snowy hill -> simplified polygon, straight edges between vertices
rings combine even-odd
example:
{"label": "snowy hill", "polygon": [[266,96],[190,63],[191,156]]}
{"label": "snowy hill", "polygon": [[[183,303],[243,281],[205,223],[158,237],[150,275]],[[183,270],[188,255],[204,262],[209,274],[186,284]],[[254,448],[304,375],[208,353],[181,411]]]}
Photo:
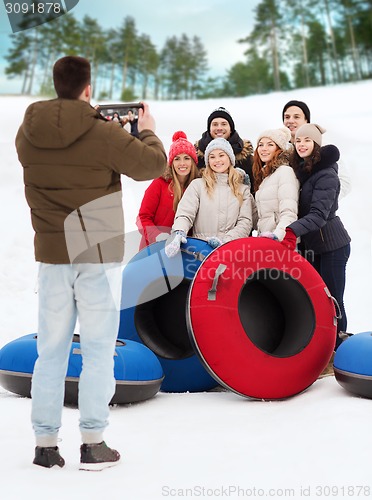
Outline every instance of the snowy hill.
{"label": "snowy hill", "polygon": [[[123,453],[123,465],[99,474],[77,472],[79,441],[77,409],[65,408],[60,447],[68,465],[62,470],[42,470],[31,465],[34,444],[30,421],[30,400],[18,397],[0,388],[1,497],[5,499],[62,499],[84,497],[95,500],[108,495],[131,500],[196,497],[203,498],[339,498],[371,496],[370,451],[372,447],[372,434],[370,429],[371,401],[351,396],[330,377],[318,381],[305,393],[281,402],[250,401],[225,391],[193,394],[160,394],[145,403],[112,408],[111,423],[106,436],[108,442]],[[345,303],[348,319],[348,330],[355,333],[372,329],[372,321],[369,317],[372,268],[371,238],[372,234],[371,159],[372,81],[235,99],[213,99],[201,101],[149,102],[157,123],[157,132],[168,151],[172,135],[177,130],[184,130],[192,142],[198,139],[206,128],[207,117],[217,106],[224,106],[232,113],[238,133],[254,143],[261,130],[282,126],[281,115],[283,105],[291,99],[303,100],[310,106],[313,121],[327,128],[325,140],[338,146],[353,182],[352,192],[340,202],[339,214],[352,238],[352,253],[348,264]],[[22,170],[15,151],[14,138],[31,98],[0,96],[2,119],[0,138],[1,152],[0,221],[3,232],[0,241],[0,347],[16,337],[37,331],[37,298],[35,294],[37,267],[33,259],[33,233],[23,191]],[[123,179],[126,231],[135,230],[135,219],[147,182],[137,183],[129,179]]]}

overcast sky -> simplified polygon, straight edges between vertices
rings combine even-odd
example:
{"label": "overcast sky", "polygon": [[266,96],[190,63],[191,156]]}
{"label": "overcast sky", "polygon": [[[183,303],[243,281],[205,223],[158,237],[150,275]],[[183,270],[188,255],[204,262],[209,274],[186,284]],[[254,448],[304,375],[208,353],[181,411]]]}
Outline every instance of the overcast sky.
{"label": "overcast sky", "polygon": [[[199,36],[207,52],[211,76],[224,76],[226,70],[239,61],[244,61],[243,54],[247,47],[245,44],[238,44],[236,40],[246,37],[250,32],[253,26],[255,14],[254,9],[260,0],[235,0],[231,2],[224,0],[187,0],[179,3],[172,0],[105,0],[79,0],[77,6],[71,11],[78,20],[82,19],[84,15],[88,15],[98,20],[103,28],[118,28],[126,16],[132,16],[135,20],[138,34],[148,34],[158,50],[162,48],[167,38],[173,36],[179,37],[184,33],[191,37],[195,35]],[[4,75],[4,57],[9,47],[11,30],[3,2],[0,0],[0,93],[12,92],[20,92],[20,85],[15,81],[6,82]]]}

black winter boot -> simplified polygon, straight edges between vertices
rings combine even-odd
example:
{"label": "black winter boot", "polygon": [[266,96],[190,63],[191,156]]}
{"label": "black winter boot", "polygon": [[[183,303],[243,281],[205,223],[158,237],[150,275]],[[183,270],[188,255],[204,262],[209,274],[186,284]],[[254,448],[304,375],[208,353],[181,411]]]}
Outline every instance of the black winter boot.
{"label": "black winter boot", "polygon": [[80,470],[97,471],[103,470],[103,469],[117,465],[120,461],[120,456],[119,452],[115,450],[108,447],[104,441],[100,443],[96,444],[82,444],[80,450],[81,459],[80,462]]}
{"label": "black winter boot", "polygon": [[33,464],[48,468],[50,468],[56,465],[62,468],[65,464],[65,460],[62,457],[59,452],[59,448],[57,446],[53,447],[42,447],[36,446],[35,451],[35,457],[33,461]]}

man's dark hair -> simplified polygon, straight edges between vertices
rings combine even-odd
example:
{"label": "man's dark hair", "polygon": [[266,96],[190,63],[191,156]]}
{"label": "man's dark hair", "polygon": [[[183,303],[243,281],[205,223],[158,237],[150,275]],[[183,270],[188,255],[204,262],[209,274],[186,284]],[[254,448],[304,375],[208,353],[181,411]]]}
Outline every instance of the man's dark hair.
{"label": "man's dark hair", "polygon": [[300,108],[303,112],[307,122],[309,123],[311,122],[310,115],[310,110],[306,103],[302,101],[294,100],[290,100],[292,101],[287,102],[284,107],[282,113],[282,121],[284,121],[284,119],[285,111],[290,107],[295,106]]}
{"label": "man's dark hair", "polygon": [[53,68],[53,76],[54,86],[58,97],[68,99],[77,99],[83,91],[86,86],[90,84],[91,78],[91,69],[89,61],[83,57],[75,56],[65,56],[56,61]]}

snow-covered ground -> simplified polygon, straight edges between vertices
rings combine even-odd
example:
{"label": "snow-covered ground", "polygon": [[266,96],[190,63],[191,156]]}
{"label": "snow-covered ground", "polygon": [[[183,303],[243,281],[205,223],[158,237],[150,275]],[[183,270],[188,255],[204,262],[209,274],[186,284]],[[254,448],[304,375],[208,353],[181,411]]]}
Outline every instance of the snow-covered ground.
{"label": "snow-covered ground", "polygon": [[[161,394],[143,403],[111,408],[111,424],[106,433],[107,442],[121,450],[124,464],[97,474],[78,472],[79,451],[78,410],[65,407],[60,447],[67,464],[63,470],[45,470],[31,465],[34,442],[30,422],[30,401],[0,389],[0,464],[1,468],[0,493],[3,500],[88,498],[94,500],[110,495],[131,500],[156,500],[164,498],[330,498],[367,498],[372,496],[371,461],[372,437],[370,422],[372,402],[349,394],[340,387],[332,376],[318,381],[302,394],[281,402],[250,401],[227,391],[190,394]],[[282,106],[291,99],[303,100],[310,106],[313,121],[328,129],[325,140],[338,146],[353,182],[352,192],[341,201],[339,213],[352,238],[352,253],[348,264],[345,303],[348,319],[348,330],[355,333],[372,329],[372,321],[369,317],[372,268],[371,238],[372,234],[371,157],[372,81],[235,99],[213,99],[202,101],[150,102],[157,124],[157,131],[168,151],[172,135],[177,130],[184,130],[192,142],[206,129],[207,116],[218,106],[224,106],[231,112],[239,135],[254,142],[262,130],[281,126]],[[0,137],[1,152],[0,221],[3,232],[0,241],[0,347],[19,336],[35,332],[37,327],[37,297],[35,293],[37,267],[33,259],[33,233],[23,191],[22,170],[15,151],[14,138],[30,98],[0,96],[2,115]],[[135,219],[147,182],[137,183],[129,179],[123,179],[126,231],[135,230]]]}

